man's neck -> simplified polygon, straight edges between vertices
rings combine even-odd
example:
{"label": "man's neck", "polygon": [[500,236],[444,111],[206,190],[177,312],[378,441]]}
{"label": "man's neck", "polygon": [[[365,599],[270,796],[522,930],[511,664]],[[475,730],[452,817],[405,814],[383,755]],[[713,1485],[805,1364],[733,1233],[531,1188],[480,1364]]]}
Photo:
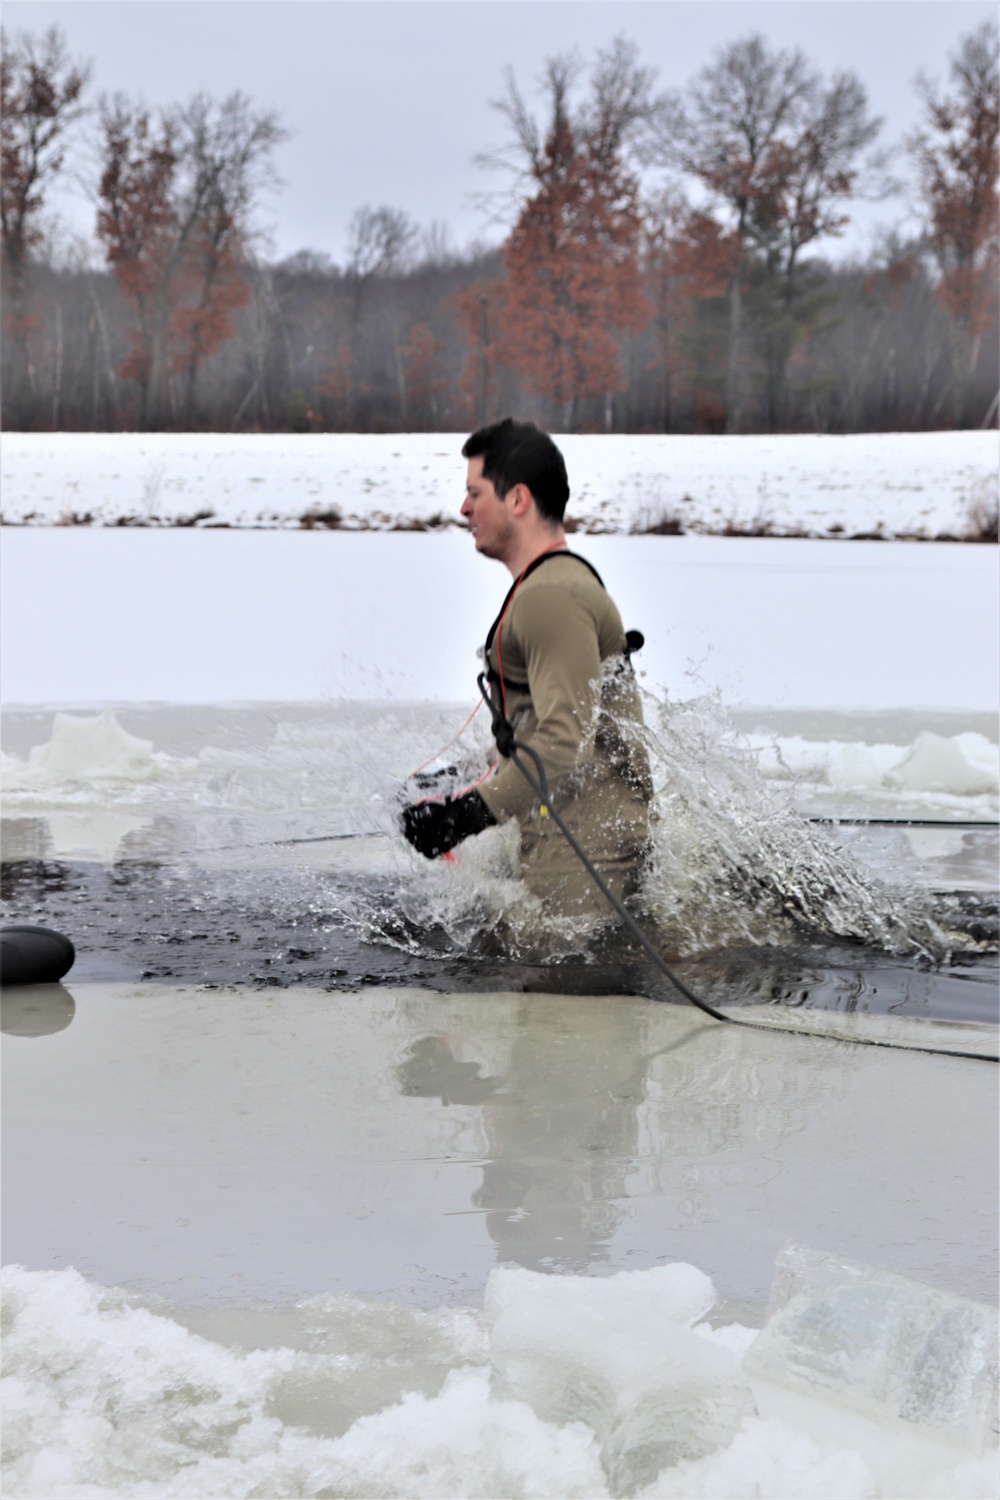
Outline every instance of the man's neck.
{"label": "man's neck", "polygon": [[516,538],[516,544],[512,551],[502,559],[513,577],[517,579],[536,558],[546,552],[567,546],[566,536],[562,524],[552,527],[532,527]]}

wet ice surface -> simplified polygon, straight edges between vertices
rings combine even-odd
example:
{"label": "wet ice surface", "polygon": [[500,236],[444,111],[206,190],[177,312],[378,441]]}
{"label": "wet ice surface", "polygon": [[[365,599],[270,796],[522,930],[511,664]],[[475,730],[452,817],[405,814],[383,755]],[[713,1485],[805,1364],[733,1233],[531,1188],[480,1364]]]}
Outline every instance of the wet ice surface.
{"label": "wet ice surface", "polygon": [[[806,1239],[974,1299],[994,1296],[996,1178],[992,1066],[722,1028],[680,1009],[629,997],[455,994],[383,989],[341,994],[86,984],[4,994],[5,1258],[32,1267],[7,1286],[9,1495],[598,1495],[631,1493],[653,1481],[651,1495],[990,1496],[990,1462],[954,1443],[943,1468],[966,1465],[962,1482],[923,1473],[917,1486],[879,1488],[856,1448],[793,1417],[759,1419],[737,1362],[764,1315],[774,1256],[786,1238]],[[503,1266],[543,1274],[536,1285],[486,1283]],[[562,1278],[598,1279],[590,1301]],[[604,1280],[623,1270],[641,1275],[618,1286]]]}

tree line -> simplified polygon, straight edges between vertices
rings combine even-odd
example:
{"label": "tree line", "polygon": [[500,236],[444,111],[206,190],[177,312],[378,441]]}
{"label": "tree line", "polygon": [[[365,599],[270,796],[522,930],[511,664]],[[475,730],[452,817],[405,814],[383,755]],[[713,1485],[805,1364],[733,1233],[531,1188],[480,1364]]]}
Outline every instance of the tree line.
{"label": "tree line", "polygon": [[[799,52],[773,48],[756,34],[724,46],[684,90],[660,94],[632,43],[619,37],[586,70],[576,56],[550,59],[536,112],[510,72],[496,106],[506,138],[480,160],[506,173],[507,189],[491,206],[508,227],[499,248],[454,251],[440,226],[424,232],[398,208],[363,206],[352,215],[344,264],[311,250],[271,263],[255,227],[284,129],[278,116],[239,93],[219,101],[203,94],[157,113],[120,95],[89,102],[89,67],[70,57],[60,32],[2,40],[2,254],[4,427],[16,429],[323,431],[457,430],[513,410],[558,431],[745,432],[898,430],[988,426],[996,422],[998,387],[998,78],[996,25],[987,24],[958,42],[944,87],[920,80],[922,124],[903,145],[916,169],[922,225],[910,238],[889,234],[866,263],[829,261],[818,248],[845,232],[850,199],[892,195],[894,153],[884,150],[860,80],[848,72],[827,78]],[[103,259],[55,252],[45,232],[47,196],[86,117],[96,121],[95,231]]]}

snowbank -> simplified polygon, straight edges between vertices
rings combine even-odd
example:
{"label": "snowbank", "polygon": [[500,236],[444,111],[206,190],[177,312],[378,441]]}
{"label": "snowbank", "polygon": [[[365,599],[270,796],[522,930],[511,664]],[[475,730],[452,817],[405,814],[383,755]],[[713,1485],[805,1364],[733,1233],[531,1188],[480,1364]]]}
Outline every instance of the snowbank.
{"label": "snowbank", "polygon": [[[351,530],[456,524],[464,487],[463,434],[7,434],[2,449],[3,518],[9,524],[177,525],[263,527],[340,524]],[[616,533],[647,530],[675,519],[685,531],[720,533],[728,530],[823,536],[863,534],[929,537],[967,534],[969,504],[996,502],[997,438],[991,431],[898,434],[743,436],[560,436],[573,489],[569,513],[584,531]]]}

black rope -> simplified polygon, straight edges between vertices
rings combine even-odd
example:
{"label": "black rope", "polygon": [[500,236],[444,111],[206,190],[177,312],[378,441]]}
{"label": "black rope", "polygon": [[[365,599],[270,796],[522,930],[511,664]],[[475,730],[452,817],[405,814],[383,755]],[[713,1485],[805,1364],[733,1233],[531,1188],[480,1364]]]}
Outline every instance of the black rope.
{"label": "black rope", "polygon": [[816,815],[802,815],[804,821],[815,824],[836,826],[921,827],[962,829],[973,828],[1000,828],[1000,824],[993,820],[932,819],[916,818],[843,817]]}
{"label": "black rope", "polygon": [[[1000,1056],[981,1053],[926,1047],[866,1037],[846,1037],[835,1033],[756,1022],[722,1012],[699,997],[669,966],[624,906],[611,891],[554,806],[542,760],[533,748],[517,740],[512,726],[493,702],[486,687],[484,673],[478,679],[480,691],[491,713],[497,749],[515,764],[599,889],[653,963],[689,1003],[719,1022],[770,1032],[779,1032],[796,1036],[808,1036],[879,1047],[973,1060],[1000,1062]],[[537,770],[537,781],[521,760],[519,752],[529,755]]]}

